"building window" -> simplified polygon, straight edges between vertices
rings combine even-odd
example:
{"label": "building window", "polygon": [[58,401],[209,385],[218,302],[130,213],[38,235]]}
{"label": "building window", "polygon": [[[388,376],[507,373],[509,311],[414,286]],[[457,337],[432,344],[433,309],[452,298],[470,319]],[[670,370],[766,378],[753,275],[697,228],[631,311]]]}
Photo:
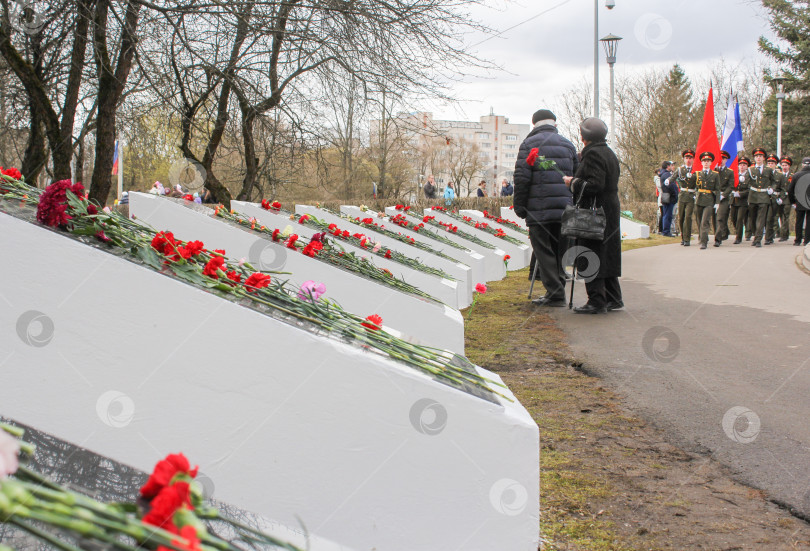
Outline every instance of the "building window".
{"label": "building window", "polygon": [[476,133],[476,138],[480,140],[485,139],[490,139],[490,133],[483,132],[480,132]]}
{"label": "building window", "polygon": [[505,141],[517,141],[517,136],[515,135],[505,135],[504,137]]}
{"label": "building window", "polygon": [[504,149],[509,149],[513,150],[516,149],[517,145],[513,144],[506,144],[502,147],[504,147]]}
{"label": "building window", "polygon": [[516,154],[512,153],[507,153],[506,155],[505,153],[505,158],[509,159],[513,159],[516,158]]}

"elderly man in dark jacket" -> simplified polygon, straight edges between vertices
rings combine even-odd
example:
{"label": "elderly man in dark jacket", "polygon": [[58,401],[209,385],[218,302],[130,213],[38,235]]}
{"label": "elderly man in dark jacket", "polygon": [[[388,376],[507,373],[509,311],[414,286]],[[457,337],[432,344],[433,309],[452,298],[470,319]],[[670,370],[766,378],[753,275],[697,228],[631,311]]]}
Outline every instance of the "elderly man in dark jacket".
{"label": "elderly man in dark jacket", "polygon": [[[515,167],[514,180],[514,211],[516,215],[526,220],[539,276],[546,290],[546,295],[532,302],[539,305],[560,307],[565,305],[565,274],[561,262],[565,245],[560,234],[562,214],[566,206],[571,204],[571,194],[563,181],[563,174],[571,176],[577,168],[578,160],[575,146],[557,132],[555,115],[547,109],[542,109],[533,114],[532,121],[534,128],[520,146]],[[559,171],[543,166],[544,161],[554,161]]]}
{"label": "elderly man in dark jacket", "polygon": [[582,196],[582,204],[603,207],[606,219],[604,241],[582,240],[578,244],[596,253],[595,255],[583,254],[579,256],[590,264],[598,259],[598,266],[588,266],[588,271],[596,274],[594,278],[586,281],[588,300],[584,306],[575,308],[575,313],[598,314],[624,307],[618,278],[621,276],[621,250],[620,205],[618,194],[618,184],[620,172],[619,162],[615,154],[606,144],[607,126],[601,119],[591,117],[586,119],[579,125],[584,146],[579,166],[573,178],[566,177],[565,182],[570,188],[573,195],[578,199]]}

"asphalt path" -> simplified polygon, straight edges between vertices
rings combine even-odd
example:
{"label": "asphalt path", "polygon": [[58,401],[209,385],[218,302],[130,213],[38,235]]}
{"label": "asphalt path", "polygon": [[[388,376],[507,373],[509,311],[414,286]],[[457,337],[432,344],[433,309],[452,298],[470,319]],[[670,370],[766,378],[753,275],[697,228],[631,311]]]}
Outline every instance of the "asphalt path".
{"label": "asphalt path", "polygon": [[[771,498],[810,520],[810,276],[796,267],[795,260],[803,248],[792,246],[792,240],[756,249],[745,241],[739,245],[728,243],[702,251],[694,240],[691,246],[666,245],[628,251],[622,255],[624,277],[621,281],[626,309],[604,315],[576,315],[566,309],[549,309],[569,336],[575,354],[584,360],[584,368],[604,378],[625,397],[631,408],[662,429],[674,443],[690,450],[709,454],[730,468],[736,479],[766,491]],[[577,281],[574,305],[585,303],[584,283]]]}

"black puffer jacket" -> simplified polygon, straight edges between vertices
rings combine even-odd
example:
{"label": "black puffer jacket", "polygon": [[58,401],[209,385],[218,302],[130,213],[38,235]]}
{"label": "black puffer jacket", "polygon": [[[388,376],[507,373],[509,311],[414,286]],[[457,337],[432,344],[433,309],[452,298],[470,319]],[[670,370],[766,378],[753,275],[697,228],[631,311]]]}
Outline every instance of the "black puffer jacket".
{"label": "black puffer jacket", "polygon": [[566,175],[571,176],[579,165],[575,146],[570,141],[559,134],[556,127],[551,125],[542,125],[533,129],[520,146],[514,173],[514,211],[520,217],[526,219],[527,226],[550,222],[560,222],[565,206],[572,203],[571,194],[563,182],[562,175],[555,170],[543,170],[535,169],[527,164],[526,160],[532,148],[538,148],[539,155],[556,162],[559,169]]}

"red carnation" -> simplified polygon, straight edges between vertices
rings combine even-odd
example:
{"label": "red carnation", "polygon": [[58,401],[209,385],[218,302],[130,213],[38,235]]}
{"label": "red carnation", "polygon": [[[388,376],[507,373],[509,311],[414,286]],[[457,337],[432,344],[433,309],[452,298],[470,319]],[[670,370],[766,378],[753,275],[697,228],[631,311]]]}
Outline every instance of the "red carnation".
{"label": "red carnation", "polygon": [[40,200],[37,208],[36,219],[41,223],[53,227],[66,227],[69,221],[73,218],[67,214],[67,191],[71,191],[76,197],[84,198],[84,187],[79,183],[72,184],[70,180],[62,180],[53,183],[47,187],[40,197]]}
{"label": "red carnation", "polygon": [[334,235],[338,235],[341,233],[336,224],[333,223],[328,226],[328,231]]}
{"label": "red carnation", "polygon": [[146,498],[151,498],[155,496],[179,473],[188,475],[192,478],[196,477],[198,470],[197,465],[192,469],[188,460],[182,453],[177,454],[170,454],[164,459],[158,462],[148,480],[141,489],[141,495]]}
{"label": "red carnation", "polygon": [[237,284],[241,282],[241,278],[242,276],[235,271],[234,270],[230,270],[226,272],[226,274],[227,278]]}
{"label": "red carnation", "polygon": [[172,232],[160,232],[156,234],[151,243],[152,247],[161,253],[167,255],[175,253],[175,249],[178,244],[175,240]]}
{"label": "red carnation", "polygon": [[178,533],[177,529],[173,522],[173,517],[176,511],[186,504],[191,508],[190,493],[190,487],[188,482],[181,481],[169,486],[164,487],[150,503],[151,509],[141,520],[145,523],[162,528],[173,533]]}
{"label": "red carnation", "polygon": [[21,172],[16,168],[11,167],[13,168],[3,169],[1,173],[12,178],[16,180],[21,180],[22,176]]}
{"label": "red carnation", "polygon": [[481,283],[477,283],[475,286],[476,293],[477,292],[481,294],[485,294],[487,292],[487,288],[485,284]]}
{"label": "red carnation", "polygon": [[210,277],[214,279],[219,279],[218,271],[224,269],[225,262],[223,257],[219,256],[213,256],[206,264],[203,270],[203,274]]}
{"label": "red carnation", "polygon": [[280,234],[280,230],[278,229],[274,229],[271,236],[273,241],[277,243],[280,239],[279,234]]}
{"label": "red carnation", "polygon": [[299,237],[297,234],[292,234],[286,241],[285,243],[286,247],[291,249],[296,250],[296,243]]}
{"label": "red carnation", "polygon": [[300,224],[305,224],[306,221],[309,220],[309,216],[306,214],[305,214],[301,216],[298,222]]}
{"label": "red carnation", "polygon": [[194,198],[193,195],[189,194],[187,194],[183,196],[183,199],[189,201],[193,201]]}
{"label": "red carnation", "polygon": [[537,148],[532,148],[526,160],[527,164],[533,167],[539,155],[539,149]]}
{"label": "red carnation", "polygon": [[250,275],[245,282],[245,286],[248,292],[254,292],[255,290],[267,287],[271,281],[271,276],[261,273],[257,272]]}
{"label": "red carnation", "polygon": [[271,208],[275,210],[280,210],[282,206],[282,204],[278,201],[273,201],[271,204]]}
{"label": "red carnation", "polygon": [[204,244],[200,241],[191,241],[178,248],[178,252],[184,259],[189,259],[193,256],[199,255],[204,249]]}
{"label": "red carnation", "polygon": [[391,250],[387,250],[385,253],[384,257],[388,259],[390,259],[392,255],[392,254]]}
{"label": "red carnation", "polygon": [[345,238],[349,237],[351,234],[351,232],[347,230],[343,230],[342,235]]}
{"label": "red carnation", "polygon": [[383,320],[379,315],[375,314],[368,316],[365,320],[361,325],[366,328],[372,330],[380,330],[382,326]]}
{"label": "red carnation", "polygon": [[104,233],[103,231],[98,231],[94,236],[103,242],[109,242],[110,240]]}

